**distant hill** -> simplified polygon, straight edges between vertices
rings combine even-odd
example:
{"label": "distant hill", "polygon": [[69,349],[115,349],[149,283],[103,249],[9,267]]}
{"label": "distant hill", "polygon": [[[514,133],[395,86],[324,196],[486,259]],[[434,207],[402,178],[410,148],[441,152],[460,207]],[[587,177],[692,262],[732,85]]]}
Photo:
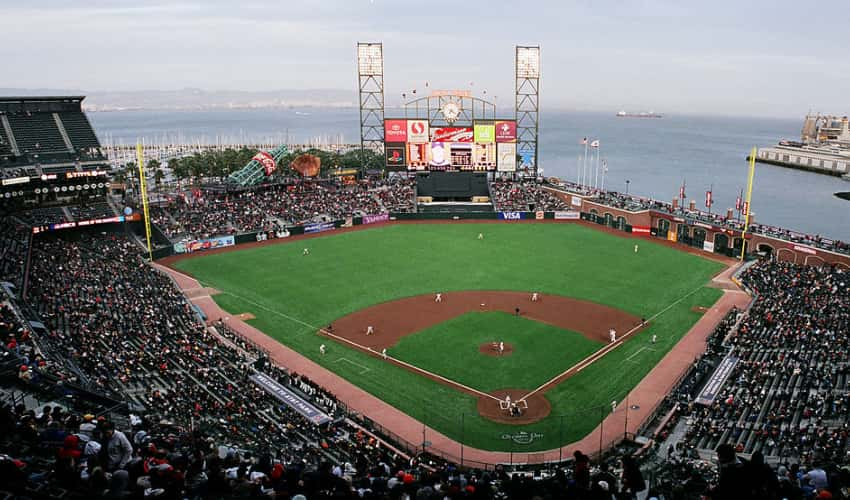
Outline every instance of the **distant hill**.
{"label": "distant hill", "polygon": [[297,107],[357,107],[357,95],[355,91],[336,89],[284,90],[268,91],[214,91],[192,88],[175,90],[107,91],[71,89],[34,89],[0,88],[0,96],[32,96],[85,95],[84,107],[86,111],[145,110],[198,110]]}

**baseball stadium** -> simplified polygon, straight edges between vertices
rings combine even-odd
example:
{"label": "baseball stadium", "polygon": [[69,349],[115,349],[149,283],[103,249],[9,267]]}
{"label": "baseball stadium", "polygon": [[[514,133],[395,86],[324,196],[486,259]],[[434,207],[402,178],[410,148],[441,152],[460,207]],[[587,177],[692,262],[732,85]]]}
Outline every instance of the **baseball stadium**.
{"label": "baseball stadium", "polygon": [[[538,165],[540,46],[515,47],[516,106],[504,117],[493,103],[469,90],[438,90],[406,100],[401,111],[385,109],[383,44],[362,42],[356,46],[361,141],[345,150],[328,151],[298,143],[167,151],[144,143],[122,148],[103,144],[83,108],[84,96],[0,97],[0,290],[3,416],[0,443],[3,498],[248,498],[614,498],[697,498],[713,487],[711,498],[780,498],[778,482],[771,495],[734,496],[714,486],[730,463],[745,463],[748,471],[795,469],[805,479],[847,464],[850,387],[848,352],[850,246],[839,241],[755,223],[749,211],[755,162],[749,165],[749,188],[734,211],[711,214],[677,196],[665,202],[578,182],[542,175]],[[753,489],[764,486],[753,472]]]}

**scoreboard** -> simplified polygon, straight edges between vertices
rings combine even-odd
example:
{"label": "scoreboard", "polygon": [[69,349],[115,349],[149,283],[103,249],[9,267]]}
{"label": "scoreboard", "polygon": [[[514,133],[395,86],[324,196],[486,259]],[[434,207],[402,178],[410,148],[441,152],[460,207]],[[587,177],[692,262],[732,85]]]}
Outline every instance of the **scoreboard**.
{"label": "scoreboard", "polygon": [[432,126],[426,119],[386,119],[384,123],[386,166],[388,170],[401,171],[491,171],[512,172],[516,171],[517,131],[515,120],[475,120],[472,127],[450,126]]}

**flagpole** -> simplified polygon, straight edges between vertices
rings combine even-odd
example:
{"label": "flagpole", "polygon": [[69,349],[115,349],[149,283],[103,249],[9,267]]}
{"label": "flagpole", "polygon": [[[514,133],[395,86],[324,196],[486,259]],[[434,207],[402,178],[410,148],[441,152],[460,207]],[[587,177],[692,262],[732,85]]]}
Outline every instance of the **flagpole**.
{"label": "flagpole", "polygon": [[577,155],[577,184],[581,186],[581,155]]}
{"label": "flagpole", "polygon": [[597,189],[598,187],[599,179],[600,157],[600,149],[599,143],[597,143],[596,152],[597,159],[596,164],[596,175],[595,179],[594,188]]}
{"label": "flagpole", "polygon": [[711,193],[709,201],[708,210],[708,214],[711,215],[711,213],[713,202],[713,182],[710,186],[709,193]]}
{"label": "flagpole", "polygon": [[740,258],[741,262],[745,259],[747,242],[746,241],[746,234],[749,226],[750,214],[752,209],[751,205],[751,201],[755,167],[756,148],[753,146],[750,157],[750,163],[746,196],[745,207],[746,207],[744,227],[741,234],[742,244],[742,249]]}
{"label": "flagpole", "polygon": [[581,185],[585,186],[587,182],[587,159],[588,141],[586,137],[585,136],[584,144],[585,148],[584,152],[583,169],[583,184]]}
{"label": "flagpole", "polygon": [[607,160],[603,160],[602,165],[602,180],[600,190],[604,192],[604,185],[605,175],[607,171]]}

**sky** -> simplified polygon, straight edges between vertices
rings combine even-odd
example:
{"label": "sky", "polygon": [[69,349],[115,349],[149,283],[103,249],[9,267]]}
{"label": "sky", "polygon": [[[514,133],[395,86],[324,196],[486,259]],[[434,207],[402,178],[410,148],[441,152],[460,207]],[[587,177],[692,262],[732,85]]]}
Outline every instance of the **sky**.
{"label": "sky", "polygon": [[399,102],[402,93],[426,88],[468,88],[504,107],[513,104],[514,45],[541,45],[541,107],[570,110],[639,111],[799,118],[808,111],[849,114],[850,72],[850,9],[845,1],[825,0],[810,4],[783,0],[746,2],[723,0],[692,2],[651,0],[543,1],[347,0],[169,1],[79,0],[0,0],[0,60],[5,61],[0,83],[3,87],[79,89],[89,91],[167,90],[189,88],[256,91],[317,88],[356,89],[355,44],[359,41],[379,41],[384,43],[386,103]]}

